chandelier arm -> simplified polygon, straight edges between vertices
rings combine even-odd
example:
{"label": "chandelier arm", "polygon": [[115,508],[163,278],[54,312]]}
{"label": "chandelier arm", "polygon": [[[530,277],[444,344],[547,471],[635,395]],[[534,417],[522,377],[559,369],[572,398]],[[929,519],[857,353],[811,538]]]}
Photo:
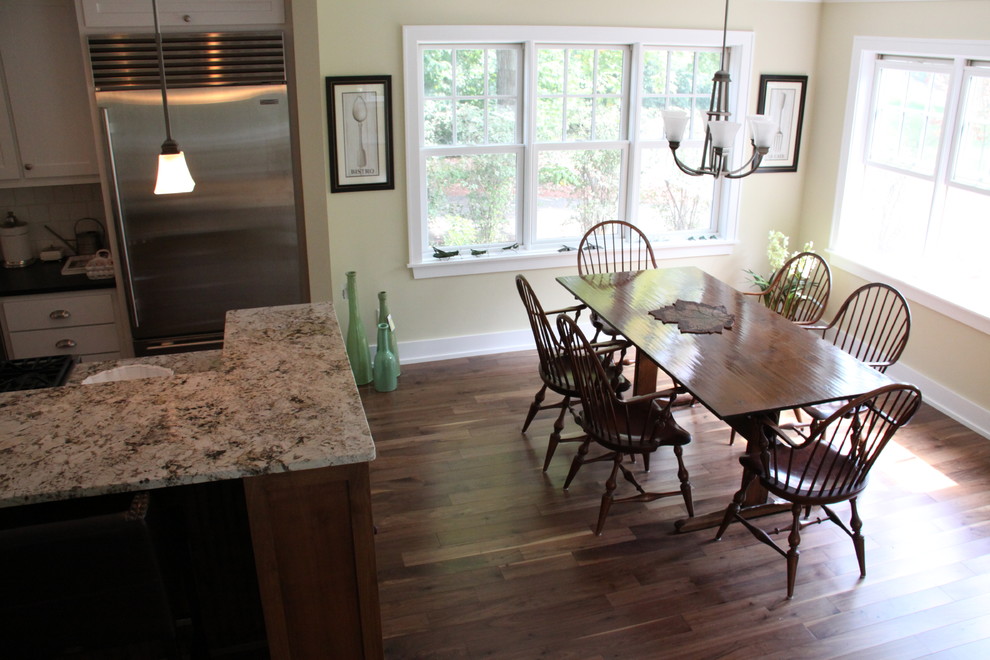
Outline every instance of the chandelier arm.
{"label": "chandelier arm", "polygon": [[675,147],[671,147],[671,151],[676,165],[682,172],[691,176],[701,176],[707,174],[713,173],[705,169],[696,169],[688,167],[681,162],[677,156]]}
{"label": "chandelier arm", "polygon": [[723,174],[726,178],[733,179],[742,178],[756,172],[764,156],[764,152],[755,147],[753,154],[747,162],[737,169]]}

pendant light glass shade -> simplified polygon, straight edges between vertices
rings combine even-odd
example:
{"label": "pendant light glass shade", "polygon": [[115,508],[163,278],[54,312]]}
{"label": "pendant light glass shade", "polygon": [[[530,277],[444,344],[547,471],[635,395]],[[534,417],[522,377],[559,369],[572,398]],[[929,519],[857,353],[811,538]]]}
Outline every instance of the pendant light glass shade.
{"label": "pendant light glass shade", "polygon": [[154,191],[156,195],[192,192],[196,184],[190,174],[182,150],[175,153],[166,153],[166,149],[163,144],[163,151],[159,157],[156,187]]}

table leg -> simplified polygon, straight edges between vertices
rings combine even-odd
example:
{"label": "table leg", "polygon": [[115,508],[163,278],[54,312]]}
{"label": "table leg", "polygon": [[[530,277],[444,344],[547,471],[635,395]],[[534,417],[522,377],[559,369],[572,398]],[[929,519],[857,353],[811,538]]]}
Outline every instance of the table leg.
{"label": "table leg", "polygon": [[633,388],[633,394],[637,396],[642,395],[655,393],[657,389],[658,368],[656,363],[641,351],[637,349],[637,355],[635,365]]}
{"label": "table leg", "polygon": [[[758,479],[754,479],[748,487],[740,514],[749,519],[791,510],[791,504],[768,501],[768,493],[760,484]],[[736,432],[747,440],[747,453],[754,454],[759,452],[760,439],[765,429],[760,421],[748,416],[736,418],[730,418],[725,420]],[[724,517],[724,509],[700,516],[682,519],[675,522],[675,529],[679,532],[687,532],[716,527],[720,525]],[[728,496],[726,506],[731,499],[732,495]]]}

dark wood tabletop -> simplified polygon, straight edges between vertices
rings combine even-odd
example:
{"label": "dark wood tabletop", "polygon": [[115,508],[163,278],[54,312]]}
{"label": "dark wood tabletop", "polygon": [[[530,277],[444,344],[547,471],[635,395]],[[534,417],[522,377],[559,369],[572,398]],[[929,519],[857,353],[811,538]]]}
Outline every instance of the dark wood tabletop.
{"label": "dark wood tabletop", "polygon": [[[753,297],[745,295],[696,267],[558,277],[559,282],[608,322],[722,420],[795,408],[800,406],[850,398],[890,383],[890,379],[806,330],[771,312]],[[719,333],[699,334],[682,332],[677,325],[656,320],[649,312],[675,303],[678,299],[722,307],[735,318],[731,327]]]}

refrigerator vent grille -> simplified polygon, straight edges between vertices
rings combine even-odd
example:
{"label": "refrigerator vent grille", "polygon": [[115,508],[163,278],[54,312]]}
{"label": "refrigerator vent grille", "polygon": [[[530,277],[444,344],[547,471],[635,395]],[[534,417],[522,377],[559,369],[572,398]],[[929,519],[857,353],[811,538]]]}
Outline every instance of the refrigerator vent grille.
{"label": "refrigerator vent grille", "polygon": [[[201,33],[197,34],[167,34],[162,36],[167,88],[188,88],[218,86],[278,84],[286,84],[284,43],[282,33]],[[161,87],[156,43],[154,34],[135,35],[91,36],[88,41],[94,84],[97,91],[152,89]]]}

